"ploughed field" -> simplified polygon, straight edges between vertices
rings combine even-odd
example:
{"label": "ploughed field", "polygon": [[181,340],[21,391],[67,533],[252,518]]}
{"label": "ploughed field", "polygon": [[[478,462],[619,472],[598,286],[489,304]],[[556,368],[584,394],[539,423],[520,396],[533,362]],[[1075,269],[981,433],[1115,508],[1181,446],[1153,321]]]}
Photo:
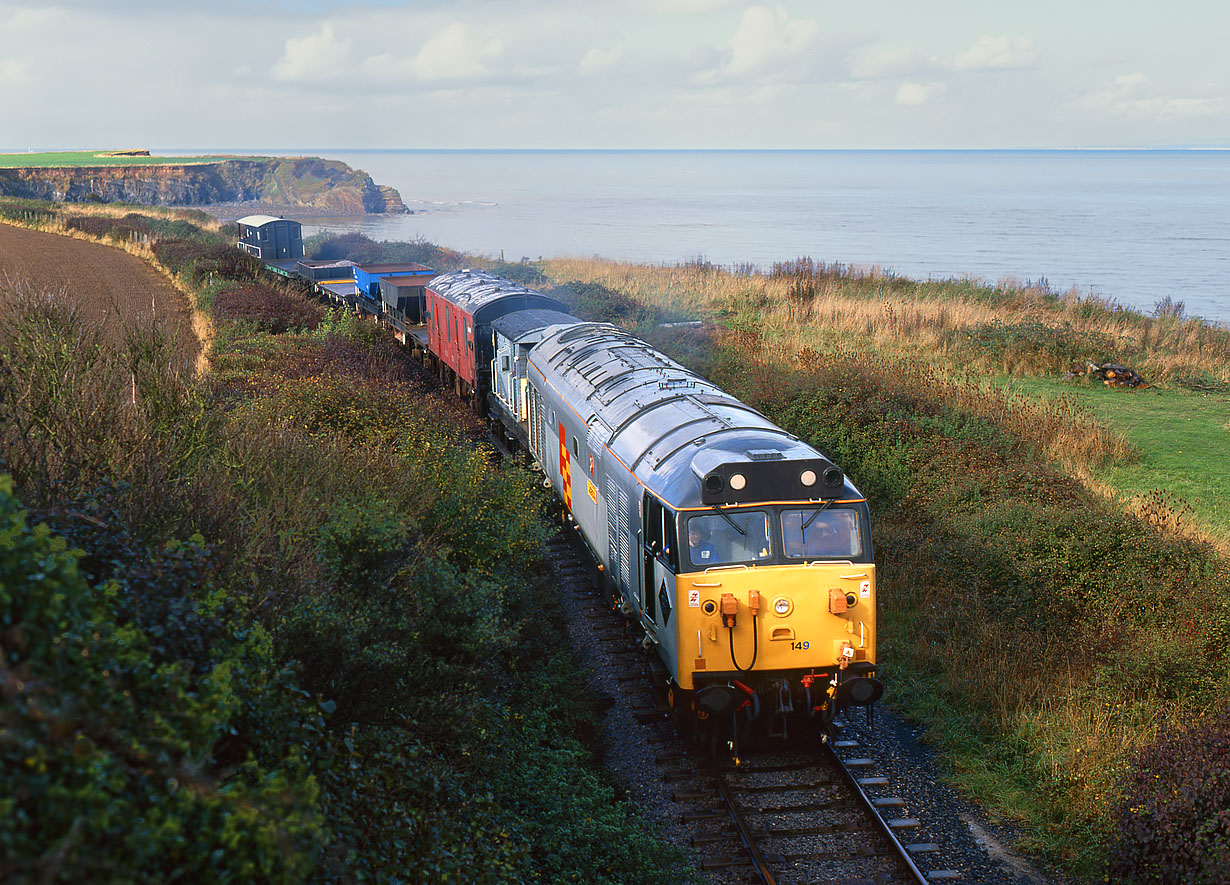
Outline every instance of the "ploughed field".
{"label": "ploughed field", "polygon": [[57,234],[37,231],[0,223],[0,288],[44,291],[75,304],[85,319],[101,324],[119,340],[125,328],[147,328],[152,324],[173,337],[185,366],[191,366],[199,355],[201,344],[193,330],[192,314],[187,297],[173,286],[170,281],[147,262],[118,248]]}

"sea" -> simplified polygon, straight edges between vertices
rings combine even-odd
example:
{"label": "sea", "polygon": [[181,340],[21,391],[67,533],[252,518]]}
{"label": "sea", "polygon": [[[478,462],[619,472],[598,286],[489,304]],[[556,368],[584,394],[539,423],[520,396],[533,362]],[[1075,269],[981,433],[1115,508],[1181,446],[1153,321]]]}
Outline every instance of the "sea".
{"label": "sea", "polygon": [[698,261],[768,270],[775,263],[803,257],[923,279],[973,278],[986,282],[1046,283],[1053,291],[1095,294],[1150,314],[1164,298],[1183,304],[1187,315],[1230,322],[1230,150],[904,151],[544,150],[307,150],[221,152],[327,156],[368,172],[377,183],[396,187],[412,215],[303,219],[305,232],[357,230],[377,240],[427,240],[463,251],[511,261],[568,255],[664,264]]}

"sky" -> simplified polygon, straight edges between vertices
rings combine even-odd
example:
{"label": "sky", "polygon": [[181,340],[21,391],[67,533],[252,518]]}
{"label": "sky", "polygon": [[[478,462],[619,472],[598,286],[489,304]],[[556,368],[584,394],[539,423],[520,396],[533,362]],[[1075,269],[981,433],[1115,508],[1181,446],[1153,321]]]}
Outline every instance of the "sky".
{"label": "sky", "polygon": [[1220,0],[1031,0],[1027,2],[894,0],[746,2],[742,0],[365,0],[36,0],[0,0],[0,151],[119,148],[264,150],[374,148],[910,149],[1230,147],[1230,5]]}

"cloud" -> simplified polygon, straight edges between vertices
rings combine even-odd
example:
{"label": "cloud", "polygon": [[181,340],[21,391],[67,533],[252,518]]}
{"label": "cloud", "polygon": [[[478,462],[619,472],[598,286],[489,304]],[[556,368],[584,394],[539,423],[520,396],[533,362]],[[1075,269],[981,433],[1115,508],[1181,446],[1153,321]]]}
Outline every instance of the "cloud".
{"label": "cloud", "polygon": [[287,39],[282,57],[274,64],[273,73],[277,79],[285,81],[312,81],[327,80],[344,73],[348,67],[347,60],[351,46],[350,39],[338,39],[332,23],[326,22],[318,32],[304,37]]}
{"label": "cloud", "polygon": [[953,70],[965,72],[981,72],[1007,70],[1021,70],[1033,67],[1037,59],[1033,42],[1025,37],[1002,37],[981,35],[971,47],[956,56],[951,65]]}
{"label": "cloud", "polygon": [[932,102],[940,98],[945,94],[947,87],[941,83],[932,82],[928,83],[906,82],[899,87],[896,93],[895,100],[897,104],[908,107],[919,106]]}
{"label": "cloud", "polygon": [[1108,117],[1169,121],[1217,116],[1226,113],[1227,103],[1223,97],[1176,97],[1163,95],[1145,74],[1136,72],[1116,77],[1112,84],[1088,94],[1080,102],[1081,108],[1092,113]]}
{"label": "cloud", "polygon": [[758,5],[744,11],[737,29],[721,55],[724,61],[701,74],[698,79],[703,83],[712,83],[727,79],[755,77],[774,79],[800,75],[810,67],[809,51],[814,49],[819,41],[820,29],[815,20],[791,19],[786,7],[779,6],[774,9]]}
{"label": "cloud", "polygon": [[819,37],[819,26],[812,20],[792,20],[784,6],[772,11],[762,6],[754,6],[745,11],[738,29],[731,42],[732,56],[728,69],[733,73],[750,73],[777,64],[782,60],[805,52]]}
{"label": "cloud", "polygon": [[603,73],[614,67],[623,55],[622,51],[619,47],[607,48],[596,47],[589,50],[579,63],[579,71],[582,75],[589,76]]}
{"label": "cloud", "polygon": [[27,65],[15,59],[0,59],[0,85],[9,86],[20,86],[30,81],[30,73]]}
{"label": "cloud", "polygon": [[485,78],[491,74],[491,65],[503,55],[503,41],[497,37],[484,38],[477,36],[467,24],[455,21],[436,33],[424,44],[411,63],[410,70],[422,80],[461,80]]}

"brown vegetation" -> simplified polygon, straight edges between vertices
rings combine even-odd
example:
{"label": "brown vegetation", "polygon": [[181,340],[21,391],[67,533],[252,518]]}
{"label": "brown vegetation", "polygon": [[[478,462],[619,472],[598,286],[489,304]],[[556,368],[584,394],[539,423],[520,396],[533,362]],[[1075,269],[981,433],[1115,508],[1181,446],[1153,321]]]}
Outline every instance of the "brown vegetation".
{"label": "brown vegetation", "polygon": [[957,364],[995,373],[1063,373],[1075,358],[1125,363],[1157,382],[1203,376],[1230,383],[1230,332],[1162,305],[1152,318],[1121,309],[1109,300],[1076,292],[1054,293],[1048,287],[1004,282],[992,287],[962,280],[919,282],[880,272],[801,260],[775,266],[769,275],[735,274],[701,264],[649,267],[591,259],[555,259],[545,264],[551,278],[598,283],[684,316],[734,316],[754,305],[765,330],[790,349],[823,348],[837,337],[860,348],[905,350],[941,369]]}

